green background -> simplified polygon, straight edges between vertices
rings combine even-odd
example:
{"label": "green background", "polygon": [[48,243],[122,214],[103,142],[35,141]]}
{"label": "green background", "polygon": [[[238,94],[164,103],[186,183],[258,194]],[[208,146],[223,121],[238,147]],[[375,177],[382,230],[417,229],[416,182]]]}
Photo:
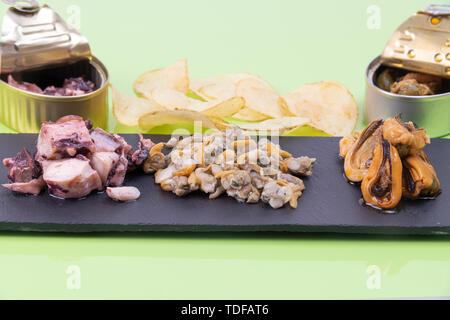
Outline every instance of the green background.
{"label": "green background", "polygon": [[[279,234],[149,234],[55,235],[0,233],[0,298],[48,298],[203,299],[237,299],[364,298],[450,297],[450,244],[446,237],[380,237],[374,236]],[[70,19],[74,8],[80,12],[81,32],[88,37],[93,53],[103,61],[110,71],[112,83],[122,91],[132,95],[132,82],[142,72],[167,65],[179,59],[188,58],[191,77],[204,77],[235,71],[245,71],[259,74],[274,85],[282,95],[305,83],[326,80],[337,80],[347,85],[362,108],[364,97],[364,71],[369,62],[380,53],[389,37],[399,24],[416,11],[425,8],[428,1],[345,1],[251,0],[131,1],[125,2],[76,0],[47,2],[64,17]],[[67,285],[71,266],[79,267],[81,274],[81,288],[72,291]],[[373,15],[372,6],[380,10],[380,29],[368,29],[368,19]],[[369,285],[374,270],[379,271],[380,286],[375,289]],[[109,130],[131,131],[117,125],[111,116]],[[0,15],[4,14],[6,6],[0,5]],[[7,128],[0,126],[0,132],[9,132]]]}

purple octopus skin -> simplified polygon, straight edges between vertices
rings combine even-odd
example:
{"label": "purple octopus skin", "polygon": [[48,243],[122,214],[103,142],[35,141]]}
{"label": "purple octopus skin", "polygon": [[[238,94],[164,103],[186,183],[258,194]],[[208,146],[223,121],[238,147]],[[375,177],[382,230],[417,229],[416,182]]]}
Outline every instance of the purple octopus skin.
{"label": "purple octopus skin", "polygon": [[16,156],[12,158],[8,158],[3,160],[3,164],[8,170],[8,176],[9,180],[13,183],[26,183],[38,178],[42,175],[42,170],[40,165],[31,155],[25,148],[20,152]]}
{"label": "purple octopus skin", "polygon": [[2,186],[13,191],[26,194],[32,194],[36,195],[40,193],[45,186],[42,176],[42,169],[39,163],[35,161],[29,152],[25,148],[14,157],[5,159],[3,161],[4,166],[8,169],[8,177],[11,182],[10,184],[2,184]]}
{"label": "purple octopus skin", "polygon": [[42,94],[53,96],[77,96],[86,94],[95,91],[95,85],[93,81],[87,80],[83,77],[77,77],[65,79],[63,87],[49,86],[43,90],[35,84],[30,83],[26,82],[17,82],[10,74],[8,77],[8,84],[14,87],[27,91]]}

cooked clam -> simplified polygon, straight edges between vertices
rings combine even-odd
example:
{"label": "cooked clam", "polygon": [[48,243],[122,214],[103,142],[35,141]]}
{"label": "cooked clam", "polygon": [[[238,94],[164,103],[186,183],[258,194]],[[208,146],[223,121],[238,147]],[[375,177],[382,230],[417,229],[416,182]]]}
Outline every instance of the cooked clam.
{"label": "cooked clam", "polygon": [[391,88],[391,92],[396,94],[408,96],[421,96],[432,95],[433,91],[425,84],[420,83],[415,79],[405,79],[407,80],[402,80],[393,84]]}
{"label": "cooked clam", "polygon": [[231,127],[225,132],[220,132],[204,137],[197,135],[180,140],[170,139],[171,152],[166,156],[162,152],[162,144],[155,145],[149,152],[149,156],[144,163],[144,171],[148,173],[156,172],[155,181],[163,190],[172,192],[179,196],[183,196],[195,191],[200,191],[209,195],[209,199],[215,199],[225,193],[240,202],[255,203],[262,201],[268,203],[274,208],[280,208],[288,203],[295,209],[298,204],[298,199],[305,189],[303,181],[291,174],[306,176],[311,175],[314,159],[306,157],[294,158],[291,154],[265,139],[257,143],[237,127]]}
{"label": "cooked clam", "polygon": [[402,164],[401,159],[395,147],[392,146],[387,140],[383,140],[376,148],[369,169],[362,182],[361,187],[364,199],[367,203],[383,209],[391,209],[397,206],[402,197]]}
{"label": "cooked clam", "polygon": [[305,176],[311,176],[312,174],[312,167],[313,165],[316,161],[316,159],[307,157],[301,157],[297,158],[290,158],[286,160],[287,168],[289,172],[296,175]]}
{"label": "cooked clam", "polygon": [[271,181],[264,186],[263,192],[261,196],[261,200],[266,203],[270,204],[273,208],[277,209],[283,207],[287,203],[291,201],[294,196],[292,189],[287,183],[279,181]]}

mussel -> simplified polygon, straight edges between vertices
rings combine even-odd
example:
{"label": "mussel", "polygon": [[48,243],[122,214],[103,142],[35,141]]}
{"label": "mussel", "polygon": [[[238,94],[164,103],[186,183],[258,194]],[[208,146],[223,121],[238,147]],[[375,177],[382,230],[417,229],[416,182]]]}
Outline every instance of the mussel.
{"label": "mussel", "polygon": [[432,197],[439,193],[440,188],[440,184],[435,171],[428,158],[423,151],[418,154],[419,155],[409,156],[403,160],[403,197],[412,199],[420,197]]}
{"label": "mussel", "polygon": [[403,122],[398,115],[394,117],[385,120],[383,127],[383,138],[388,141],[396,147],[399,153],[402,158],[411,155],[415,155],[419,153],[426,145],[430,143],[430,137],[426,133],[425,129],[417,129],[412,122]]}
{"label": "mussel", "polygon": [[390,92],[392,86],[395,82],[394,78],[391,73],[391,69],[385,69],[378,77],[376,83],[377,86],[382,89],[386,91]]}
{"label": "mussel", "polygon": [[395,147],[393,147],[389,141],[383,139],[381,143],[376,146],[371,164],[362,182],[361,187],[363,196],[366,203],[382,209],[391,209],[397,206],[402,197],[402,162],[398,152]]}
{"label": "mussel", "polygon": [[372,122],[360,135],[348,151],[344,152],[341,149],[341,154],[345,154],[345,162],[344,167],[345,173],[348,179],[353,182],[361,182],[366,174],[370,166],[376,146],[380,144],[382,139],[382,130],[383,120],[378,120]]}

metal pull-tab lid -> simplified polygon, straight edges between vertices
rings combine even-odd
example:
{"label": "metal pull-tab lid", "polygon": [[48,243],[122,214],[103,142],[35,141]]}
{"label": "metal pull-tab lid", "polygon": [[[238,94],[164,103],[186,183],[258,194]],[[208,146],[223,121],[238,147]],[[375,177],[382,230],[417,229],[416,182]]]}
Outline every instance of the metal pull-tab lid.
{"label": "metal pull-tab lid", "polygon": [[404,22],[393,34],[389,40],[382,54],[381,61],[383,64],[413,71],[431,74],[443,77],[450,78],[450,5],[446,4],[434,4],[427,7],[426,11],[421,11],[417,13]]}
{"label": "metal pull-tab lid", "polygon": [[92,57],[89,45],[87,39],[71,26],[62,19],[56,12],[46,5],[40,7],[36,0],[19,1],[13,0],[2,0],[6,3],[13,6],[7,12],[3,19],[1,43],[1,58],[0,63],[1,69],[1,73],[8,73],[43,67],[50,65],[66,64],[78,61],[84,59],[91,59]]}

